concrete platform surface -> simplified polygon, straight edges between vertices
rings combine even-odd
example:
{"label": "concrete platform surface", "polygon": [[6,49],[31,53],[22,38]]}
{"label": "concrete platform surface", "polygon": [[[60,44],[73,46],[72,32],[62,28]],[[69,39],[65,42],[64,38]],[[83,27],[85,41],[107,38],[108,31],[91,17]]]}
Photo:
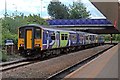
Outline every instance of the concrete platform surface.
{"label": "concrete platform surface", "polygon": [[120,48],[120,44],[119,44],[115,46],[105,52],[101,55],[95,59],[86,64],[70,74],[65,77],[66,78],[118,78],[118,55]]}

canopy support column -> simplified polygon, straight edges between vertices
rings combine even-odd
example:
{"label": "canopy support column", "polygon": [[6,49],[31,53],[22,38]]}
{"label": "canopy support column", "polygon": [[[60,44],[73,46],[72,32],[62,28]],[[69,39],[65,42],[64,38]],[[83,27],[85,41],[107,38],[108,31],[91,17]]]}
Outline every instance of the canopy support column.
{"label": "canopy support column", "polygon": [[112,34],[109,35],[111,35],[110,39],[111,41],[111,45],[112,43]]}

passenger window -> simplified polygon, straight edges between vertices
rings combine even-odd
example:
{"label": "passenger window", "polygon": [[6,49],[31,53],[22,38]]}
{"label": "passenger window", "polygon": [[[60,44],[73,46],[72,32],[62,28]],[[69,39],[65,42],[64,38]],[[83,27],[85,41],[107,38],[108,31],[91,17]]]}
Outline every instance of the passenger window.
{"label": "passenger window", "polygon": [[61,40],[64,40],[64,34],[61,34]]}
{"label": "passenger window", "polygon": [[80,38],[81,41],[83,38],[83,36],[82,35],[79,36]]}
{"label": "passenger window", "polygon": [[67,40],[68,39],[68,35],[66,33],[65,35],[65,40]]}
{"label": "passenger window", "polygon": [[78,37],[74,34],[72,34],[71,37],[72,40],[76,40],[77,38]]}
{"label": "passenger window", "polygon": [[55,33],[51,34],[51,39],[54,40],[55,40]]}
{"label": "passenger window", "polygon": [[90,40],[92,40],[92,35],[88,35],[90,36]]}
{"label": "passenger window", "polygon": [[40,39],[41,37],[41,30],[39,29],[35,29],[35,39]]}
{"label": "passenger window", "polygon": [[86,36],[86,40],[89,40],[89,36]]}
{"label": "passenger window", "polygon": [[61,40],[68,40],[68,34],[61,34]]}
{"label": "passenger window", "polygon": [[20,28],[19,31],[19,38],[24,38],[24,28]]}

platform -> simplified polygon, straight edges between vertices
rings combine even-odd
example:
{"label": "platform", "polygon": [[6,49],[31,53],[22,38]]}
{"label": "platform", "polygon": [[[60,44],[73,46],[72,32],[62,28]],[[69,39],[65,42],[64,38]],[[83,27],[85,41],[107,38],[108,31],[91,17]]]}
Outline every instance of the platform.
{"label": "platform", "polygon": [[105,52],[101,55],[88,63],[81,67],[75,71],[66,76],[65,78],[113,78],[111,79],[116,78],[114,79],[118,78],[118,53],[120,53],[120,51],[117,50],[120,50],[120,44],[119,44],[115,46],[110,49],[109,50]]}

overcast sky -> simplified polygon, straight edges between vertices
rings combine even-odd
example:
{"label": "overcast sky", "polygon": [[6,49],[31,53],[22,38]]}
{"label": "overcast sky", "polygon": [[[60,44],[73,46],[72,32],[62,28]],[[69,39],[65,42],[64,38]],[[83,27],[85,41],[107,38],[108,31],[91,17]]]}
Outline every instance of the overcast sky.
{"label": "overcast sky", "polygon": [[[9,15],[12,15],[13,12],[14,14],[17,9],[17,13],[24,13],[25,15],[32,14],[41,14],[42,17],[46,18],[50,17],[49,16],[47,12],[47,7],[49,3],[51,0],[6,0],[7,4],[7,11]],[[90,17],[93,18],[105,18],[104,15],[101,14],[88,0],[78,0],[80,1],[87,7],[87,11],[90,11],[91,15]],[[3,17],[3,15],[5,12],[5,0],[0,0],[0,17]],[[72,4],[73,1],[79,1],[77,0],[58,0],[60,1],[66,5]]]}

